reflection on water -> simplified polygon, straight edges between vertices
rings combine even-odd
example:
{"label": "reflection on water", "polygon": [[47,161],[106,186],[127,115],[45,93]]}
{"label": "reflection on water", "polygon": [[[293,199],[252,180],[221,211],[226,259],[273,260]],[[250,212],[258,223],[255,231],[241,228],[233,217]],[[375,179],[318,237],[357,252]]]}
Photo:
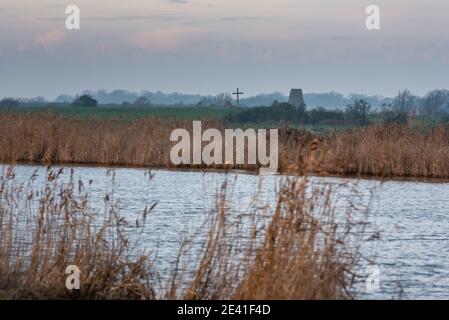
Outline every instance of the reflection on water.
{"label": "reflection on water", "polygon": [[[338,178],[314,178],[316,182],[335,185],[337,196],[337,206],[343,208],[349,205],[348,197],[354,194],[352,189],[355,183],[359,197],[350,199],[363,209],[370,201],[369,230],[371,234],[379,231],[380,240],[367,242],[362,248],[363,253],[370,258],[376,253],[375,260],[380,269],[380,288],[377,292],[363,294],[361,298],[388,298],[397,297],[398,289],[402,290],[405,298],[449,298],[449,216],[449,184],[439,184],[405,181],[388,181],[383,183],[373,180],[353,180]],[[207,214],[214,209],[217,194],[226,178],[230,186],[227,199],[233,204],[232,208],[239,212],[248,212],[254,205],[263,206],[273,206],[276,198],[276,191],[282,176],[267,176],[262,178],[248,174],[187,171],[172,171],[158,170],[152,171],[155,178],[149,183],[144,169],[127,169],[115,169],[114,197],[120,208],[122,215],[129,216],[142,211],[146,205],[158,200],[157,205],[151,214],[143,236],[141,246],[153,253],[158,269],[165,271],[176,258],[181,238],[184,234],[199,231]],[[106,175],[108,169],[100,168],[76,167],[74,176],[85,181],[93,180],[90,191],[95,206],[101,210],[105,192],[112,189],[111,178]],[[17,166],[16,171],[16,180],[26,182],[36,169],[41,177],[32,184],[38,189],[44,178],[46,168],[36,166]]]}

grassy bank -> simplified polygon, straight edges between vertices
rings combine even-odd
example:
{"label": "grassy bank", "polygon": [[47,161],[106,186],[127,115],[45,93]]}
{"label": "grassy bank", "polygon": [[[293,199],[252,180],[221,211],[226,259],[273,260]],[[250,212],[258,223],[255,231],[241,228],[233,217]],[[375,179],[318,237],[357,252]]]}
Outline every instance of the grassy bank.
{"label": "grassy bank", "polygon": [[[94,118],[66,117],[50,113],[0,113],[0,161],[5,163],[18,162],[29,162],[152,167],[173,168],[170,158],[170,151],[174,143],[170,142],[170,132],[178,127],[191,130],[192,120],[153,117],[139,118],[134,120]],[[288,128],[280,128],[280,143],[279,158],[281,172],[291,172],[300,167],[304,172],[328,175],[356,175],[388,177],[449,178],[449,126],[443,126],[422,128],[415,126],[391,125],[387,126],[376,125],[367,127],[334,131],[316,135],[307,130]],[[204,130],[208,128],[216,128],[222,131],[230,126],[222,120],[210,119],[202,122]],[[227,168],[255,170],[258,166],[250,165],[241,165]],[[305,166],[305,159],[314,158],[313,166]],[[223,166],[213,166],[212,169],[223,169]],[[208,168],[205,166],[197,166],[194,168]]]}

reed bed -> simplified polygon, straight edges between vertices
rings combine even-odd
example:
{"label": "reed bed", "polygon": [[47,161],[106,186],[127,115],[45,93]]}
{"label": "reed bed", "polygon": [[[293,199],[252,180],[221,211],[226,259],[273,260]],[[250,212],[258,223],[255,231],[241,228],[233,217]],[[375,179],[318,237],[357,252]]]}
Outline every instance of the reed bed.
{"label": "reed bed", "polygon": [[[105,193],[103,213],[93,208],[87,186],[81,181],[75,181],[72,173],[68,181],[61,179],[62,169],[55,171],[48,169],[43,188],[33,189],[33,181],[39,178],[35,172],[28,181],[17,181],[13,167],[9,167],[0,177],[0,298],[13,299],[52,299],[63,298],[86,299],[146,299],[155,297],[155,292],[148,284],[154,278],[151,262],[145,254],[138,255],[126,232],[127,222],[118,212],[108,193]],[[67,277],[66,268],[74,265],[80,269],[83,289],[75,292],[67,290],[65,283]],[[149,209],[144,208],[144,214]]]}
{"label": "reed bed", "polygon": [[371,126],[366,128],[336,133],[327,136],[320,140],[318,160],[323,164],[324,170],[332,173],[348,175],[366,175],[384,177],[438,178],[445,179],[449,178],[449,126],[445,125],[429,128],[425,128],[410,126],[398,126],[389,125],[385,126]]}
{"label": "reed bed", "polygon": [[50,113],[28,114],[20,115],[12,113],[0,113],[0,130],[1,134],[0,143],[0,160],[6,162],[32,162],[55,163],[67,163],[132,166],[154,166],[164,167],[170,165],[169,152],[171,147],[170,132],[176,128],[188,128],[192,126],[192,122],[177,120],[165,120],[153,118],[126,121],[120,118],[108,119],[84,119],[60,116]]}
{"label": "reed bed", "polygon": [[[364,215],[355,218],[350,204],[346,210],[336,209],[333,187],[315,185],[306,177],[296,175],[282,181],[274,208],[255,209],[250,212],[231,213],[227,197],[230,187],[226,182],[216,198],[216,207],[206,218],[202,235],[199,239],[199,249],[192,248],[193,238],[180,244],[178,260],[167,280],[163,281],[150,258],[150,251],[158,248],[141,248],[138,235],[151,221],[151,215],[154,205],[142,204],[142,211],[132,218],[121,216],[114,202],[113,190],[104,195],[104,210],[98,211],[89,192],[89,184],[73,179],[73,172],[66,178],[62,178],[62,170],[47,169],[44,188],[36,190],[32,182],[39,178],[36,173],[27,181],[18,181],[12,167],[0,176],[0,299],[197,299],[348,299],[356,297],[354,286],[357,280],[356,267],[360,259],[360,246],[364,237]],[[77,265],[81,271],[81,290],[69,291],[65,286],[67,265]]]}
{"label": "reed bed", "polygon": [[[82,119],[46,113],[22,114],[2,112],[0,116],[0,161],[4,163],[27,162],[124,166],[175,168],[170,159],[170,151],[175,143],[170,141],[170,132],[178,128],[192,129],[192,122],[184,120],[149,118],[132,120],[116,119]],[[374,125],[363,128],[336,131],[320,136],[316,136],[305,130],[284,128],[280,129],[280,145],[279,160],[281,172],[291,172],[290,168],[304,167],[306,158],[312,149],[316,150],[316,162],[309,174],[358,175],[388,177],[449,178],[449,127],[443,125],[426,129],[418,127],[393,125]],[[251,170],[259,169],[257,165],[215,165],[211,166],[199,165],[185,165],[184,168],[240,169]],[[202,120],[203,130],[213,127],[222,131],[231,125],[215,120]]]}
{"label": "reed bed", "polygon": [[308,173],[321,175],[354,176],[371,176],[383,178],[399,177],[418,178],[430,178],[445,179],[449,178],[449,126],[444,125],[428,128],[401,125],[373,125],[368,127],[335,131],[318,137],[302,130],[284,129],[284,139],[281,143],[280,162],[282,172],[291,172],[290,167],[305,167],[310,151],[316,151],[314,158],[314,165],[309,167]]}
{"label": "reed bed", "polygon": [[[251,213],[250,218],[240,216],[236,218],[229,215],[226,207],[225,196],[222,195],[218,202],[217,210],[210,221],[207,241],[200,254],[193,275],[187,278],[187,286],[171,287],[166,296],[170,299],[185,299],[194,300],[217,299],[258,300],[300,300],[353,299],[362,293],[355,287],[363,277],[359,272],[361,258],[360,251],[365,235],[366,215],[367,211],[361,211],[356,219],[349,208],[339,212],[334,206],[334,191],[328,186],[323,188],[315,186],[306,178],[293,177],[285,180],[279,192],[275,207],[271,210],[264,224],[257,220],[262,216],[259,211]],[[172,283],[184,283],[183,274]]]}

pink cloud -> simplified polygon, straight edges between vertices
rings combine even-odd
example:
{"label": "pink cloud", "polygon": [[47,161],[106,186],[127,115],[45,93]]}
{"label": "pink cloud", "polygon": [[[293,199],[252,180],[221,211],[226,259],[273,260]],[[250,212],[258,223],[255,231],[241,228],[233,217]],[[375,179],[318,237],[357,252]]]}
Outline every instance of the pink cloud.
{"label": "pink cloud", "polygon": [[46,48],[54,44],[62,42],[66,39],[66,37],[65,33],[60,30],[51,30],[44,33],[40,34],[36,37],[36,43]]}
{"label": "pink cloud", "polygon": [[157,29],[141,32],[132,37],[132,44],[137,47],[143,49],[147,50],[162,51],[173,51],[188,43],[192,38],[196,37],[200,34],[199,30],[193,29],[169,28],[165,29]]}

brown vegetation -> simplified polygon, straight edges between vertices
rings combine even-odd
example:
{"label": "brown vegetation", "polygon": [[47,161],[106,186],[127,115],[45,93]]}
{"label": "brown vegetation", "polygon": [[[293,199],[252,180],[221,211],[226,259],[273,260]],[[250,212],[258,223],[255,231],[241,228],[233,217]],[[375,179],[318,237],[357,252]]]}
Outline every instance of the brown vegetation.
{"label": "brown vegetation", "polygon": [[[169,158],[170,150],[174,143],[170,142],[170,131],[181,127],[191,131],[192,121],[151,118],[126,121],[122,119],[87,119],[71,118],[43,113],[28,114],[0,113],[0,161],[5,163],[22,162],[63,163],[157,167],[174,167]],[[366,175],[388,177],[396,176],[401,177],[449,178],[449,127],[443,126],[425,129],[411,126],[391,125],[385,126],[376,125],[363,128],[336,131],[320,136],[315,136],[305,130],[297,129],[280,129],[280,150],[279,159],[281,171],[288,172],[290,167],[304,166],[304,159],[309,157],[311,150],[315,150],[315,165],[310,168],[311,172],[321,174],[350,175]],[[227,125],[219,120],[202,121],[203,129],[210,128],[224,129]],[[233,168],[253,170],[258,167],[249,165],[240,165]],[[223,166],[214,166],[217,170]]]}
{"label": "brown vegetation", "polygon": [[261,212],[253,212],[248,219],[253,220],[252,224],[245,223],[243,217],[230,217],[226,209],[224,196],[219,200],[216,214],[211,218],[208,240],[198,261],[194,276],[189,279],[187,287],[180,290],[171,290],[169,298],[195,299],[282,300],[348,299],[353,298],[360,292],[353,291],[358,277],[357,266],[360,261],[359,254],[365,219],[364,215],[354,218],[350,209],[338,212],[333,205],[333,190],[329,187],[316,187],[306,178],[293,177],[285,180],[280,190],[274,209],[268,213],[265,223],[257,223]]}
{"label": "brown vegetation", "polygon": [[328,136],[322,140],[319,157],[323,162],[329,172],[351,175],[366,175],[390,177],[396,176],[403,177],[430,178],[449,178],[449,126],[440,126],[428,129],[416,127],[391,125],[392,126],[373,126],[362,129],[336,133]]}
{"label": "brown vegetation", "polygon": [[[32,188],[32,181],[38,178],[36,173],[27,181],[16,181],[14,170],[11,166],[7,171],[0,176],[0,299],[44,299],[67,298],[87,299],[154,298],[155,294],[152,288],[146,285],[153,275],[152,265],[147,256],[143,255],[132,258],[133,248],[125,231],[127,223],[119,214],[114,205],[109,199],[109,194],[105,195],[104,213],[98,212],[92,208],[90,198],[82,181],[74,181],[73,172],[69,181],[64,183],[61,178],[62,169],[58,171],[48,170],[44,188],[36,190]],[[65,283],[67,276],[66,267],[76,265],[81,271],[82,290],[74,294],[66,289]]]}
{"label": "brown vegetation", "polygon": [[[110,196],[106,194],[103,214],[91,207],[92,199],[81,181],[74,181],[73,176],[63,182],[60,176],[62,171],[48,170],[44,190],[35,190],[30,183],[16,182],[14,171],[11,167],[0,179],[0,298],[29,298],[36,299],[59,298],[96,299],[290,299],[339,299],[352,298],[361,241],[354,234],[361,236],[362,219],[355,221],[351,211],[339,211],[334,208],[331,187],[315,186],[303,177],[286,178],[279,193],[276,206],[264,213],[259,211],[231,214],[225,197],[229,186],[224,185],[222,194],[217,198],[217,209],[211,215],[204,231],[201,253],[192,253],[187,242],[180,246],[179,262],[166,282],[158,286],[160,279],[146,252],[136,247],[130,238],[151,222],[151,207],[142,209],[137,222],[129,224],[118,212]],[[67,265],[77,265],[81,271],[81,290],[74,293],[65,288],[66,270]],[[188,261],[194,257],[194,270],[188,270]]]}
{"label": "brown vegetation", "polygon": [[293,129],[289,137],[283,141],[280,155],[281,171],[290,172],[289,166],[304,166],[304,158],[309,158],[312,150],[314,155],[314,164],[308,167],[308,172],[324,175],[364,176],[389,177],[438,178],[449,179],[449,126],[440,126],[426,129],[418,127],[394,125],[373,125],[368,127],[335,131],[321,136],[317,136]]}

